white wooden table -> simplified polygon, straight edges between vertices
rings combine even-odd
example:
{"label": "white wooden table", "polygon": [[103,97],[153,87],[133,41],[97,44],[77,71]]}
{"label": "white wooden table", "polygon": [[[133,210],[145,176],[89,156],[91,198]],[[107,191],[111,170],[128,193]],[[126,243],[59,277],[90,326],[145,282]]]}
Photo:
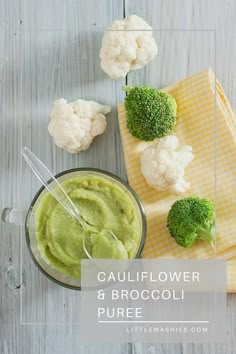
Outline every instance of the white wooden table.
{"label": "white wooden table", "polygon": [[[235,35],[236,17],[236,0],[97,0],[0,0],[0,107],[1,195],[0,199],[1,207],[12,206],[27,208],[39,185],[26,167],[21,161],[20,152],[22,145],[28,145],[55,173],[73,167],[98,167],[112,172],[125,179],[126,175],[115,105],[123,99],[121,88],[127,80],[112,81],[101,71],[98,57],[103,29],[113,20],[131,14],[137,14],[145,18],[156,30],[155,35],[159,48],[159,55],[150,65],[143,70],[130,74],[127,83],[140,84],[144,83],[160,87],[198,71],[202,70],[211,65],[216,72],[229,98],[233,108],[236,109],[236,39]],[[109,345],[111,344],[82,346],[80,342],[78,326],[70,324],[79,320],[79,293],[61,288],[47,280],[38,270],[30,259],[23,236],[21,239],[20,228],[12,225],[1,224],[0,260],[0,354],[62,354],[86,353],[117,354],[121,353],[180,354],[236,354],[236,295],[228,294],[228,345],[184,345],[178,344],[160,345]],[[70,155],[56,148],[47,132],[48,117],[52,101],[57,97],[64,97],[70,100],[81,98],[93,99],[112,105],[108,128],[104,136],[97,138],[90,150],[78,155]]]}

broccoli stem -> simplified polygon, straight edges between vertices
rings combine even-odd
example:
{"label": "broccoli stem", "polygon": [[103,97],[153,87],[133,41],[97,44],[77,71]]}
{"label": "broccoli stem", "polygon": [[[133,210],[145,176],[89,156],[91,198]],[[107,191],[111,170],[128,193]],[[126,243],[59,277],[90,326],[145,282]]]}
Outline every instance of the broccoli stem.
{"label": "broccoli stem", "polygon": [[198,234],[199,238],[207,242],[214,248],[215,248],[215,243],[214,245],[215,237],[215,228],[214,224],[209,226],[209,225],[205,228],[198,228]]}
{"label": "broccoli stem", "polygon": [[129,93],[133,88],[134,87],[130,86],[126,85],[127,86],[123,86],[122,89],[124,91]]}

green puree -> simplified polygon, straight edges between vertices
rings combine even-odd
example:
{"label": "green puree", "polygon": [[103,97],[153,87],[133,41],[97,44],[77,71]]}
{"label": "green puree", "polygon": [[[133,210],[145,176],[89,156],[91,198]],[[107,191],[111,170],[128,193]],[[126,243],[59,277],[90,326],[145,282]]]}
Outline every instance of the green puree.
{"label": "green puree", "polygon": [[[137,213],[135,207],[127,194],[116,185],[100,177],[88,176],[83,175],[65,180],[62,184],[72,200],[78,207],[83,217],[90,223],[96,226],[96,230],[88,229],[86,240],[87,249],[94,258],[131,258],[135,257],[140,239],[140,228]],[[45,193],[39,202],[35,212],[36,230],[36,236],[39,250],[44,259],[59,271],[73,278],[80,278],[81,273],[80,260],[83,258],[88,258],[83,249],[83,232],[81,227],[68,213],[49,193]],[[112,231],[117,237],[119,242],[109,237],[104,228]]]}

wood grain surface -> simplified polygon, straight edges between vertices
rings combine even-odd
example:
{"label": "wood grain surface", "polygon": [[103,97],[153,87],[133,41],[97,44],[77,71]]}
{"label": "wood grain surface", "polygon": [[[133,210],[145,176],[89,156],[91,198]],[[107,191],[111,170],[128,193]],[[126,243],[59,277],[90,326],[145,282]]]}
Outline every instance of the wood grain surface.
{"label": "wood grain surface", "polygon": [[[125,83],[134,84],[148,83],[157,87],[161,87],[207,67],[212,66],[224,88],[233,107],[236,111],[236,31],[236,2],[232,0],[99,0],[0,0],[0,137],[1,165],[0,181],[1,185],[0,204],[1,208],[13,206],[26,210],[39,185],[26,166],[22,163],[20,155],[22,146],[27,145],[56,173],[71,167],[96,167],[110,171],[126,180],[126,174],[116,112],[116,104],[122,101],[124,96],[121,89]],[[236,294],[228,294],[228,314],[227,318],[228,340],[226,345],[190,344],[160,344],[80,345],[79,326],[71,323],[78,322],[80,294],[57,286],[44,277],[38,270],[30,258],[26,247],[22,227],[0,223],[0,354],[75,354],[79,353],[118,354],[181,354],[236,354]],[[146,19],[155,30],[154,34],[159,48],[159,53],[155,60],[143,70],[131,73],[126,79],[115,81],[109,79],[100,68],[99,53],[103,31],[112,20],[126,16],[131,14],[136,14]],[[104,135],[97,138],[89,150],[78,155],[71,155],[57,148],[48,134],[47,127],[52,101],[58,97],[64,97],[70,101],[78,98],[93,99],[112,106],[112,112],[108,117],[108,128]]]}

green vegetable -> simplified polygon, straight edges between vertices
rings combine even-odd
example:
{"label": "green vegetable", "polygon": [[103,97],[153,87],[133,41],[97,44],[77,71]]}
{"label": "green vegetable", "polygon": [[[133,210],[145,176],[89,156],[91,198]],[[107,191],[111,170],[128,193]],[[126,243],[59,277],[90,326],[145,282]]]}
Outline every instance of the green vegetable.
{"label": "green vegetable", "polygon": [[191,247],[196,240],[200,239],[205,241],[209,243],[214,247],[215,234],[215,214],[213,205],[211,201],[206,199],[201,199],[197,197],[193,196],[194,197],[189,197],[178,200],[173,204],[169,212],[167,220],[167,226],[171,235],[180,246],[185,247]]}
{"label": "green vegetable", "polygon": [[176,122],[177,106],[174,97],[169,94],[162,92],[148,86],[142,86],[134,87],[126,86],[122,89],[128,93],[125,99],[125,106],[127,114],[127,127],[132,135],[142,140],[151,141],[156,138],[160,138],[168,134],[175,126]]}

